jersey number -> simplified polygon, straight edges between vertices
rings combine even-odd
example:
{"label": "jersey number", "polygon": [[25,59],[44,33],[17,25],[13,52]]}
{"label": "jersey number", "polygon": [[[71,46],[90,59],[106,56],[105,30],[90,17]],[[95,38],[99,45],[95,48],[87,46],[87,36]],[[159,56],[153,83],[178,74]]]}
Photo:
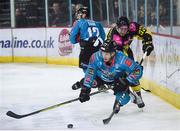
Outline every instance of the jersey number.
{"label": "jersey number", "polygon": [[99,29],[96,27],[88,27],[89,38],[90,37],[94,36],[98,37],[99,35]]}

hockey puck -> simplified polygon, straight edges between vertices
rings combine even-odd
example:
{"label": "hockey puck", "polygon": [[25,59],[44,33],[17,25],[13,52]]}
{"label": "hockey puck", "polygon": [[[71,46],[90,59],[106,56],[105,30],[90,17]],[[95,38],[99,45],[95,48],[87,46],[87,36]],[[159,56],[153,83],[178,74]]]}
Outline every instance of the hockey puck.
{"label": "hockey puck", "polygon": [[69,124],[68,123],[67,128],[73,128],[73,124]]}

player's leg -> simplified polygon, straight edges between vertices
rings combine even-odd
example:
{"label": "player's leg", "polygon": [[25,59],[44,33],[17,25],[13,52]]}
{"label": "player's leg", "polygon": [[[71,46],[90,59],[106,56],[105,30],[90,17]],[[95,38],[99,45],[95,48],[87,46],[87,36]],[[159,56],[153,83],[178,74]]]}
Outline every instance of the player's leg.
{"label": "player's leg", "polygon": [[[83,69],[84,74],[86,70],[89,62],[90,56],[91,58],[91,53],[88,53],[91,51],[88,51],[84,45],[88,44],[86,43],[88,42],[83,42],[85,41],[81,42],[80,41],[81,49],[79,56],[79,68]],[[78,81],[72,85],[72,89],[75,90],[76,90],[82,87],[84,79],[83,77],[80,81]]]}
{"label": "player's leg", "polygon": [[113,89],[115,97],[116,95],[115,101],[113,106],[113,110],[116,115],[120,110],[120,107],[128,103],[130,99],[129,93],[130,93],[129,89],[129,85],[127,84],[122,84],[121,81],[117,80],[115,80],[114,83],[114,87]]}
{"label": "player's leg", "polygon": [[145,106],[144,102],[142,98],[141,92],[141,88],[140,85],[133,85],[135,86],[131,86],[131,89],[134,91],[132,92],[136,94],[136,96],[134,101],[135,105],[136,103],[139,108],[143,108]]}
{"label": "player's leg", "polygon": [[[90,60],[91,55],[99,50],[99,47],[94,47],[89,45],[93,45],[93,44],[87,41],[82,41],[80,42],[81,50],[79,56],[79,68],[82,68],[84,73],[85,73],[89,63],[89,58]],[[78,81],[72,85],[72,89],[75,90],[79,89],[80,88],[81,88],[82,83],[83,85],[84,78],[83,78],[79,81]],[[95,84],[96,84],[94,81],[93,85],[96,86]]]}
{"label": "player's leg", "polygon": [[120,105],[116,99],[115,99],[113,107],[113,110],[115,110],[115,114],[117,114],[120,110],[120,106],[123,106],[121,105]]}
{"label": "player's leg", "polygon": [[[139,96],[138,100],[137,98],[136,100],[136,104],[137,104],[139,108],[143,108],[145,105],[142,98],[141,91],[141,87],[139,81],[138,84],[131,87],[133,91],[133,92],[137,94],[137,96]],[[134,60],[134,56],[132,51],[130,47],[127,51],[128,57],[132,59],[133,60]]]}
{"label": "player's leg", "polygon": [[113,110],[115,110],[115,114],[116,114],[120,111],[120,107],[121,107],[127,104],[129,101],[130,100],[129,91],[125,91],[121,92],[118,92],[116,95],[115,101],[113,106]]}

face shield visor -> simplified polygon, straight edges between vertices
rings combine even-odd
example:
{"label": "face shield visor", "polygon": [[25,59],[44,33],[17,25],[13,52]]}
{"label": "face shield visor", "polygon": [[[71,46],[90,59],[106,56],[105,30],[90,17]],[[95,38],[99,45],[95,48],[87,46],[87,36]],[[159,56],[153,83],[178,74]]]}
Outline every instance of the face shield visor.
{"label": "face shield visor", "polygon": [[116,29],[118,33],[122,36],[124,36],[128,31],[128,26],[127,25],[123,25],[123,26],[118,27],[118,25]]}

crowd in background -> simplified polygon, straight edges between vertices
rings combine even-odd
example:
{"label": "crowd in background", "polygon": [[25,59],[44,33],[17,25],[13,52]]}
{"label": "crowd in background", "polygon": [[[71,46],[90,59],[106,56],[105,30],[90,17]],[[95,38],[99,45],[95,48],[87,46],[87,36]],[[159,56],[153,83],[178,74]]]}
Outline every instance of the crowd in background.
{"label": "crowd in background", "polygon": [[[15,26],[16,28],[21,27],[46,27],[45,6],[45,0],[15,0]],[[73,22],[75,19],[75,14],[79,7],[85,6],[90,7],[88,2],[86,1],[88,0],[72,0],[71,8],[72,10],[72,15],[70,16],[69,13],[69,4],[67,0],[48,0],[48,26],[51,27],[57,27],[72,26],[72,23],[70,23],[70,18],[71,16]],[[106,1],[104,0],[97,0],[92,2],[93,12],[92,10],[92,15],[94,20],[99,21],[105,26],[109,26],[107,25],[110,24],[114,23],[120,14],[119,13],[119,7],[118,0],[109,0],[109,15],[110,23],[107,23]],[[0,3],[0,28],[12,27],[11,26],[10,3],[10,0],[1,0]],[[167,1],[159,0],[159,24],[163,26],[167,26],[170,25],[170,1],[168,0]],[[147,4],[147,24],[148,26],[152,25],[156,25],[157,20],[156,13],[156,1],[154,0]],[[144,25],[145,21],[145,15],[144,0],[138,0],[138,13],[137,11],[138,16],[138,20],[137,22]],[[174,23],[172,24],[177,25],[177,15],[177,7],[176,0],[173,1]],[[129,4],[129,18],[134,21],[134,8],[132,4]],[[121,7],[122,14],[120,15],[126,15],[126,0],[122,0]]]}

